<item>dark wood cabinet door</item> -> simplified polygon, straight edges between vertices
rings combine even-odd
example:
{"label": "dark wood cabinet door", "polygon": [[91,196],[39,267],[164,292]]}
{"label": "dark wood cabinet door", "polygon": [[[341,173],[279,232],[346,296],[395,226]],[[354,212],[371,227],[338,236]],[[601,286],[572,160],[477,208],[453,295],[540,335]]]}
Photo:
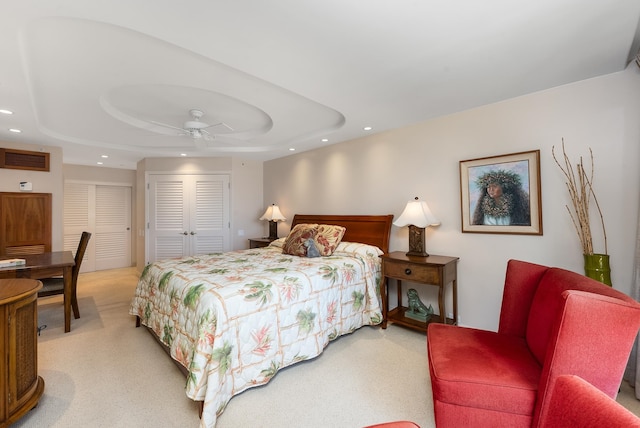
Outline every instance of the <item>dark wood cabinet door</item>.
{"label": "dark wood cabinet door", "polygon": [[52,213],[52,196],[48,193],[26,193],[0,192],[0,256],[14,257],[27,254],[37,254],[51,251]]}

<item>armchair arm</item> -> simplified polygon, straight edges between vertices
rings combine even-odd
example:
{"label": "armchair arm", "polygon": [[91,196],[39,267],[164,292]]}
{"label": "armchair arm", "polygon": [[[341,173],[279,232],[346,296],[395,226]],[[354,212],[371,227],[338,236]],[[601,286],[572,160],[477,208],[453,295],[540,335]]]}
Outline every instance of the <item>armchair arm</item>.
{"label": "armchair arm", "polygon": [[562,303],[552,330],[546,353],[538,391],[533,426],[537,426],[538,422],[548,410],[550,402],[550,393],[559,375],[570,374],[579,376],[612,398],[616,396],[629,355],[640,325],[640,305],[635,302],[627,302],[616,298],[575,290],[567,290],[562,293]]}
{"label": "armchair arm", "polygon": [[584,428],[591,427],[601,428],[605,426],[616,427],[640,427],[640,419],[624,407],[584,380],[574,375],[560,375],[557,380],[551,393],[549,410],[540,421],[540,426],[545,428],[579,426]]}
{"label": "armchair arm", "polygon": [[516,260],[509,260],[507,267],[498,332],[502,334],[514,335],[524,337],[526,332],[526,328],[530,310],[531,304],[539,283],[542,277],[549,269],[549,267]]}

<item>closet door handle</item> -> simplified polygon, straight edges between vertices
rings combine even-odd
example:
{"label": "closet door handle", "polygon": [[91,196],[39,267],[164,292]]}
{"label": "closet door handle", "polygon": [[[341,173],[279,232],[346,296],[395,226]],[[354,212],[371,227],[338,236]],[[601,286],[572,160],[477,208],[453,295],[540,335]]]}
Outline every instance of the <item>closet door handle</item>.
{"label": "closet door handle", "polygon": [[190,234],[192,235],[196,235],[196,232],[191,231]]}
{"label": "closet door handle", "polygon": [[187,234],[188,236],[188,232],[186,231],[182,232],[178,232],[178,233],[186,236]]}

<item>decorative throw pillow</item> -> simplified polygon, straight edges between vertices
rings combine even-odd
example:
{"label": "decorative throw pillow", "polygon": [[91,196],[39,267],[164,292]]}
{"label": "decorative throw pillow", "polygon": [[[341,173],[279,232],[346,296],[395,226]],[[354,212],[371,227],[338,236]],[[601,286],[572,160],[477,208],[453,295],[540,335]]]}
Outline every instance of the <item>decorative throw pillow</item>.
{"label": "decorative throw pillow", "polygon": [[306,248],[306,256],[309,258],[320,257],[321,255],[318,249],[316,242],[313,238],[308,238],[303,244]]}
{"label": "decorative throw pillow", "polygon": [[321,256],[329,256],[333,253],[344,235],[346,228],[341,226],[321,224],[317,226],[316,230],[317,230],[315,238],[316,246]]}
{"label": "decorative throw pillow", "polygon": [[308,245],[307,241],[310,239],[313,241],[316,235],[316,230],[317,224],[297,224],[290,232],[286,238],[282,250],[284,254],[306,257]]}

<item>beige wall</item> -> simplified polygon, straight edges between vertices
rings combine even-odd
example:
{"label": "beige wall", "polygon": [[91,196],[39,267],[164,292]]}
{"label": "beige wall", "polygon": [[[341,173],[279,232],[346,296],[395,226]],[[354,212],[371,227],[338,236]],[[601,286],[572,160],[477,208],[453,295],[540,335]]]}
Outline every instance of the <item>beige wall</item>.
{"label": "beige wall", "polygon": [[[373,135],[357,140],[266,162],[264,166],[264,201],[276,201],[289,219],[296,213],[375,214],[400,214],[407,201],[417,196],[426,201],[442,223],[439,227],[427,229],[427,252],[458,257],[459,309],[461,324],[493,329],[497,327],[507,259],[516,258],[582,272],[581,247],[565,208],[569,201],[562,175],[552,159],[551,147],[560,145],[562,137],[573,159],[588,155],[588,146],[594,150],[596,165],[595,189],[605,216],[614,287],[629,294],[632,277],[640,191],[640,70],[633,63],[626,71],[561,87],[413,125],[405,128]],[[461,233],[459,161],[537,149],[541,151],[542,200],[544,236],[535,236]],[[408,250],[407,228],[392,227],[391,250]],[[436,287],[421,288],[422,297],[436,304]],[[596,248],[602,249],[600,235],[596,227]]]}
{"label": "beige wall", "polygon": [[62,229],[63,199],[63,178],[62,149],[58,147],[34,145],[30,144],[5,142],[0,142],[0,147],[24,150],[50,153],[50,172],[6,169],[0,169],[0,191],[7,192],[19,192],[19,183],[23,181],[31,182],[33,186],[32,192],[39,193],[52,193],[52,251],[59,251],[63,249],[63,233]]}
{"label": "beige wall", "polygon": [[268,204],[263,199],[263,162],[234,158],[233,163],[231,181],[231,202],[232,206],[231,217],[231,240],[233,249],[241,249],[248,248],[248,238],[262,237],[268,234],[266,222],[258,220]]}

